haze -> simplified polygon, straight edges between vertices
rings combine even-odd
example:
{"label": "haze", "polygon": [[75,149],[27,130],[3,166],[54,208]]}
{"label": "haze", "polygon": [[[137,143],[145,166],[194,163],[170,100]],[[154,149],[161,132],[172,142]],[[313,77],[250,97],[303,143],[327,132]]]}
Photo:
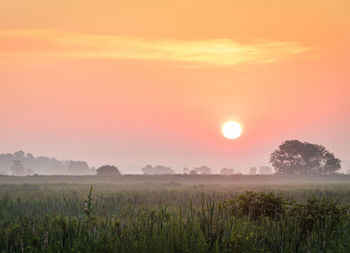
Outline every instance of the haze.
{"label": "haze", "polygon": [[[270,153],[286,139],[296,139],[324,145],[342,160],[350,159],[350,102],[349,98],[350,90],[350,2],[345,0],[323,1],[315,0],[284,3],[277,1],[172,1],[147,0],[143,1],[63,1],[25,0],[21,1],[1,0],[0,5],[0,141],[0,154],[20,150],[65,160],[85,160],[92,166],[116,164],[126,173],[140,173],[140,168],[148,164],[165,164],[180,172],[185,167],[208,165],[216,170],[225,167],[247,172],[251,166],[268,165]],[[228,140],[221,135],[221,125],[227,120],[237,120],[243,124],[243,134],[237,140]]]}

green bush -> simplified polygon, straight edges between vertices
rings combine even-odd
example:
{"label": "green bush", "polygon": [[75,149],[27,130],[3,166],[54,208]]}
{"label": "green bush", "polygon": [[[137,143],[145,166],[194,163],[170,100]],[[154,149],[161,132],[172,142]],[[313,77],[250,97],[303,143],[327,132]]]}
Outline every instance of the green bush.
{"label": "green bush", "polygon": [[314,198],[309,199],[304,203],[299,203],[295,204],[291,210],[290,214],[297,217],[300,225],[304,234],[308,234],[312,232],[316,227],[319,229],[324,229],[328,226],[333,232],[339,224],[347,217],[347,207],[343,205],[331,198],[318,199],[314,197]]}
{"label": "green bush", "polygon": [[247,191],[245,194],[241,194],[230,200],[225,202],[225,207],[229,210],[232,215],[239,217],[247,217],[251,219],[256,220],[262,217],[267,217],[273,219],[281,217],[285,212],[288,205],[290,204],[291,200],[285,198],[280,194],[276,194],[273,192],[266,193],[262,192],[257,192]]}

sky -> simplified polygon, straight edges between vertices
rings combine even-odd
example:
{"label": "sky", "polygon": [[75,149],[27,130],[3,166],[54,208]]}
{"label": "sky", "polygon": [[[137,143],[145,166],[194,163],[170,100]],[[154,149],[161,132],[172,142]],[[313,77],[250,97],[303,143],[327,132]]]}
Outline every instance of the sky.
{"label": "sky", "polygon": [[[295,139],[323,145],[342,160],[350,160],[350,2],[346,0],[273,1],[250,0],[246,1],[220,0],[185,1],[151,0],[136,1],[106,0],[95,1],[89,0],[0,0],[0,153],[11,153],[18,150],[65,160],[85,160],[92,166],[115,164],[125,173],[139,173],[146,164],[161,164],[170,166],[180,173],[184,167],[208,165],[218,172],[223,166],[246,172],[252,166],[268,165],[270,153],[286,140]],[[221,125],[228,120],[236,120],[243,125],[243,135],[235,140],[225,139],[221,133]]]}

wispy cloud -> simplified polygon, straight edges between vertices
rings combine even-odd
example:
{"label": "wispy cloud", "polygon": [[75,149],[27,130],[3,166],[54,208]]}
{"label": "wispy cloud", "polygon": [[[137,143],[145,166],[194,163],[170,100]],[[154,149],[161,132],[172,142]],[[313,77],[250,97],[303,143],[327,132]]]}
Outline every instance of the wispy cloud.
{"label": "wispy cloud", "polygon": [[8,59],[26,57],[43,58],[102,58],[121,59],[154,60],[181,62],[196,64],[227,66],[245,63],[262,63],[275,62],[309,50],[310,49],[294,42],[263,41],[252,43],[244,43],[230,39],[190,40],[157,39],[149,40],[133,37],[106,35],[98,35],[66,32],[53,30],[32,29],[28,30],[0,30],[0,55]]}

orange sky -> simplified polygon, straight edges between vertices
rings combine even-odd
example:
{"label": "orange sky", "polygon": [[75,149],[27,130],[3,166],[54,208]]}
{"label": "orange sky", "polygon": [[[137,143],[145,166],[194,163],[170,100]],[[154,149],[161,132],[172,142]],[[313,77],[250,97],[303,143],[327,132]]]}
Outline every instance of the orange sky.
{"label": "orange sky", "polygon": [[[167,1],[161,0],[127,1],[103,0],[99,1],[25,0],[20,1],[2,0],[0,4],[0,113],[1,117],[0,153],[21,150],[39,155],[55,156],[60,159],[80,159],[96,166],[106,163],[118,164],[124,172],[139,172],[139,168],[149,163],[171,165],[179,171],[185,166],[189,167],[206,164],[218,170],[225,166],[244,171],[250,167],[268,164],[269,155],[282,141],[292,138],[323,144],[343,160],[350,160],[350,74],[350,2],[346,0],[274,1]],[[242,137],[231,142],[220,135],[221,124],[228,119],[237,119],[243,123],[244,131]]]}

